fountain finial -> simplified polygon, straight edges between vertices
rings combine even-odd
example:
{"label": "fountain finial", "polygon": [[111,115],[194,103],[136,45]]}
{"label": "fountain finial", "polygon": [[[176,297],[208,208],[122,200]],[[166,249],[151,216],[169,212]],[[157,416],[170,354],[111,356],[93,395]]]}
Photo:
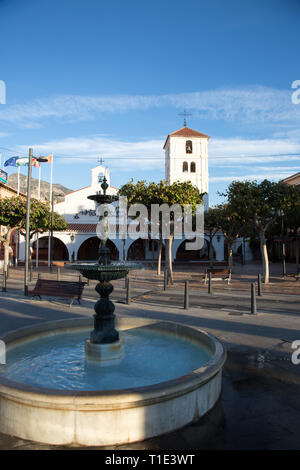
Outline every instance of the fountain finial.
{"label": "fountain finial", "polygon": [[109,185],[107,184],[107,180],[105,176],[104,175],[103,181],[101,185],[102,191],[103,189],[103,194],[106,195],[106,190],[108,189]]}

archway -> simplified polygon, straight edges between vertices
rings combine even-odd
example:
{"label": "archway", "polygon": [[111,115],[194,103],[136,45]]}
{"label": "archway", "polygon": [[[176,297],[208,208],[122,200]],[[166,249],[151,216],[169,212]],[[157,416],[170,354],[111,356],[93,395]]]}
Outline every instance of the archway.
{"label": "archway", "polygon": [[[66,246],[59,238],[53,237],[53,261],[68,261],[69,257],[68,250]],[[38,242],[39,253],[38,256],[39,260],[48,260],[48,249],[49,237],[44,236],[40,238],[39,237]],[[32,246],[32,259],[36,259],[36,241],[34,241],[31,246]]]}
{"label": "archway", "polygon": [[[78,251],[77,260],[92,260],[96,261],[99,257],[99,251],[100,239],[97,237],[90,237],[82,243]],[[119,260],[119,253],[117,248],[115,244],[111,240],[107,240],[106,246],[110,249],[111,257],[112,260]]]}
{"label": "archway", "polygon": [[145,242],[146,240],[140,238],[136,240],[130,245],[127,255],[127,260],[145,260],[146,256],[146,246]]}
{"label": "archway", "polygon": [[[193,240],[186,240],[181,243],[178,248],[176,254],[176,261],[200,260],[208,260],[209,258],[209,242],[205,239],[204,238],[204,243],[202,248],[199,250],[186,250],[186,242],[194,241],[195,239]],[[215,260],[215,251],[213,247],[213,257]]]}

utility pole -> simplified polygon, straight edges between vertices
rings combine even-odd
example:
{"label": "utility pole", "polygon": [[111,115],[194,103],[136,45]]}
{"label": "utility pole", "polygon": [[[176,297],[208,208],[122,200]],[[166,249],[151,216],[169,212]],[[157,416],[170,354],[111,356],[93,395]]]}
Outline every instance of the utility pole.
{"label": "utility pole", "polygon": [[28,172],[27,185],[27,194],[26,217],[26,227],[25,250],[25,260],[24,283],[24,295],[28,297],[28,274],[29,270],[30,248],[30,208],[31,186],[31,182],[32,162],[32,158],[33,152],[31,147],[29,150]]}

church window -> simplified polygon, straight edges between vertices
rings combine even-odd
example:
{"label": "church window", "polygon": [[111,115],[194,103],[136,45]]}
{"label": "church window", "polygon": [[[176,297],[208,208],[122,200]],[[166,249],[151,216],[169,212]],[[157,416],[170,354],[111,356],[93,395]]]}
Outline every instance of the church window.
{"label": "church window", "polygon": [[183,171],[184,172],[188,172],[188,162],[183,162],[182,172]]}
{"label": "church window", "polygon": [[186,153],[192,153],[192,141],[188,140],[186,142]]}
{"label": "church window", "polygon": [[197,172],[196,171],[196,163],[195,162],[191,162],[190,167],[190,171],[193,173]]}

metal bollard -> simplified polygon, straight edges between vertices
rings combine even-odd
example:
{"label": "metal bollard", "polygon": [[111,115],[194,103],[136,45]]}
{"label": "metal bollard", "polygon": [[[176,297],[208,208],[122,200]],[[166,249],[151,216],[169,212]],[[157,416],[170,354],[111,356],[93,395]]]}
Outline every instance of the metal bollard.
{"label": "metal bollard", "polygon": [[258,274],[258,296],[262,296],[262,283],[261,274]]}
{"label": "metal bollard", "polygon": [[208,289],[208,293],[211,294],[213,293],[212,284],[212,274],[213,273],[209,272],[209,276]]}
{"label": "metal bollard", "polygon": [[164,291],[168,290],[167,289],[168,281],[168,269],[165,269],[164,272]]}
{"label": "metal bollard", "polygon": [[129,277],[128,277],[127,281],[126,290],[126,304],[128,304],[128,306],[131,302],[131,281]]}
{"label": "metal bollard", "polygon": [[128,275],[127,273],[124,279],[124,289],[128,289],[127,288]]}
{"label": "metal bollard", "polygon": [[256,305],[255,287],[255,283],[251,283],[251,313],[255,315],[257,314]]}
{"label": "metal bollard", "polygon": [[185,282],[184,299],[184,309],[189,309],[189,282],[187,279]]}
{"label": "metal bollard", "polygon": [[6,284],[7,278],[7,273],[4,269],[3,273],[3,277],[2,292],[7,292],[7,287],[6,289],[7,283]]}
{"label": "metal bollard", "polygon": [[60,266],[57,266],[57,281],[60,281]]}

